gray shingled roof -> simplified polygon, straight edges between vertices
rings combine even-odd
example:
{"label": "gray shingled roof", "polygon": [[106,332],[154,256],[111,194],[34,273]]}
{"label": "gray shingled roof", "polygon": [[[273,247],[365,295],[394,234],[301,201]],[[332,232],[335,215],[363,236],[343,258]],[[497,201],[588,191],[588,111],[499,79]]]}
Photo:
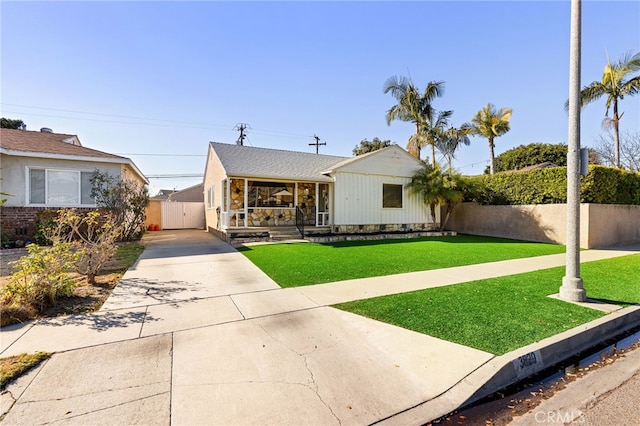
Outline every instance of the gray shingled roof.
{"label": "gray shingled roof", "polygon": [[322,173],[334,165],[348,159],[348,157],[333,156],[291,151],[226,144],[214,142],[210,142],[210,146],[216,153],[228,175],[259,178],[316,181],[328,181],[332,180]]}

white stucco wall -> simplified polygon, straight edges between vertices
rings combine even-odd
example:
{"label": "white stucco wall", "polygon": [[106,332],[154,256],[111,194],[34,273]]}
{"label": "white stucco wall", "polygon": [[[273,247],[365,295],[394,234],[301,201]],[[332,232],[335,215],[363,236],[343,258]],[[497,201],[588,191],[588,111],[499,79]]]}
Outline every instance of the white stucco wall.
{"label": "white stucco wall", "polygon": [[[127,167],[121,164],[67,160],[47,159],[32,157],[21,157],[4,155],[0,155],[0,175],[2,179],[0,182],[0,188],[2,192],[9,194],[9,196],[3,196],[7,200],[4,205],[8,207],[20,207],[28,205],[27,194],[27,171],[29,167],[68,170],[77,170],[89,172],[93,172],[97,169],[102,172],[106,172],[116,177],[120,177],[123,169]],[[140,178],[129,169],[126,176],[141,182]]]}
{"label": "white stucco wall", "polygon": [[[207,161],[205,167],[204,183],[205,205],[205,227],[216,229],[218,225],[217,221],[216,208],[221,207],[223,194],[222,181],[227,178],[227,176],[221,163],[214,151],[209,146]],[[214,186],[214,195],[212,208],[209,208],[207,204],[207,192],[212,185]]]}

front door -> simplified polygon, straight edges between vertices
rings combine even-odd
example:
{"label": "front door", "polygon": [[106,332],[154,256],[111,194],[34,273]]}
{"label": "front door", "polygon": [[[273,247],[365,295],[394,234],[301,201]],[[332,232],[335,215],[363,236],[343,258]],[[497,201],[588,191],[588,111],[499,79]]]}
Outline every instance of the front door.
{"label": "front door", "polygon": [[329,226],[329,211],[330,213],[329,204],[330,197],[329,194],[329,184],[323,183],[318,184],[318,188],[317,213],[316,226]]}

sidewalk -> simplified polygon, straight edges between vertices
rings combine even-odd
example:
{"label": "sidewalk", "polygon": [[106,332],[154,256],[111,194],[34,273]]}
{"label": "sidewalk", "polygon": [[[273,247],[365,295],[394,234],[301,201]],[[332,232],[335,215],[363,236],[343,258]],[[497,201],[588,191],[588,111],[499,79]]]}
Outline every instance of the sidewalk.
{"label": "sidewalk", "polygon": [[[391,423],[419,423],[449,412],[473,395],[513,358],[511,353],[501,357],[330,308],[331,304],[564,265],[564,254],[286,289],[282,289],[233,248],[203,231],[165,231],[148,234],[146,249],[98,313],[60,318],[3,329],[0,333],[0,357],[41,350],[57,352],[48,362],[15,384],[9,396],[3,394],[3,408],[17,400],[5,420],[8,424],[58,422],[85,423],[208,424],[338,424],[368,424],[384,420]],[[639,310],[633,307],[605,316],[606,320],[592,327],[612,331],[621,320],[636,319]],[[627,250],[592,250],[581,253],[583,262],[635,253],[638,247]],[[65,383],[64,387],[50,386],[54,383]]]}

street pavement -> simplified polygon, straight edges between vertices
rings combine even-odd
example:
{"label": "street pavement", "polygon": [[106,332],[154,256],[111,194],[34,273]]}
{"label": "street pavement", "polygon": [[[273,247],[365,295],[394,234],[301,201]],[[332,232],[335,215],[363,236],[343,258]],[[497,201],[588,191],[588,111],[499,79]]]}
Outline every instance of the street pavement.
{"label": "street pavement", "polygon": [[509,425],[518,426],[524,426],[538,424],[554,424],[606,426],[633,425],[640,425],[640,413],[638,409],[638,399],[640,395],[640,347],[623,354],[612,363],[604,366],[572,382],[529,412],[513,420]]}
{"label": "street pavement", "polygon": [[[640,324],[640,308],[587,303],[611,313],[599,320],[511,353],[499,356],[334,309],[331,304],[565,265],[563,254],[285,289],[280,287],[235,249],[202,230],[148,232],[144,240],[146,248],[137,263],[129,270],[98,313],[50,319],[3,328],[0,332],[0,357],[41,350],[55,352],[53,357],[8,387],[0,399],[5,424],[221,424],[423,424],[518,379],[525,374],[552,364],[556,356],[563,356],[634,323]],[[611,250],[590,250],[581,253],[582,262],[638,253],[640,246]],[[525,370],[516,369],[517,359],[537,352],[539,361]]]}

